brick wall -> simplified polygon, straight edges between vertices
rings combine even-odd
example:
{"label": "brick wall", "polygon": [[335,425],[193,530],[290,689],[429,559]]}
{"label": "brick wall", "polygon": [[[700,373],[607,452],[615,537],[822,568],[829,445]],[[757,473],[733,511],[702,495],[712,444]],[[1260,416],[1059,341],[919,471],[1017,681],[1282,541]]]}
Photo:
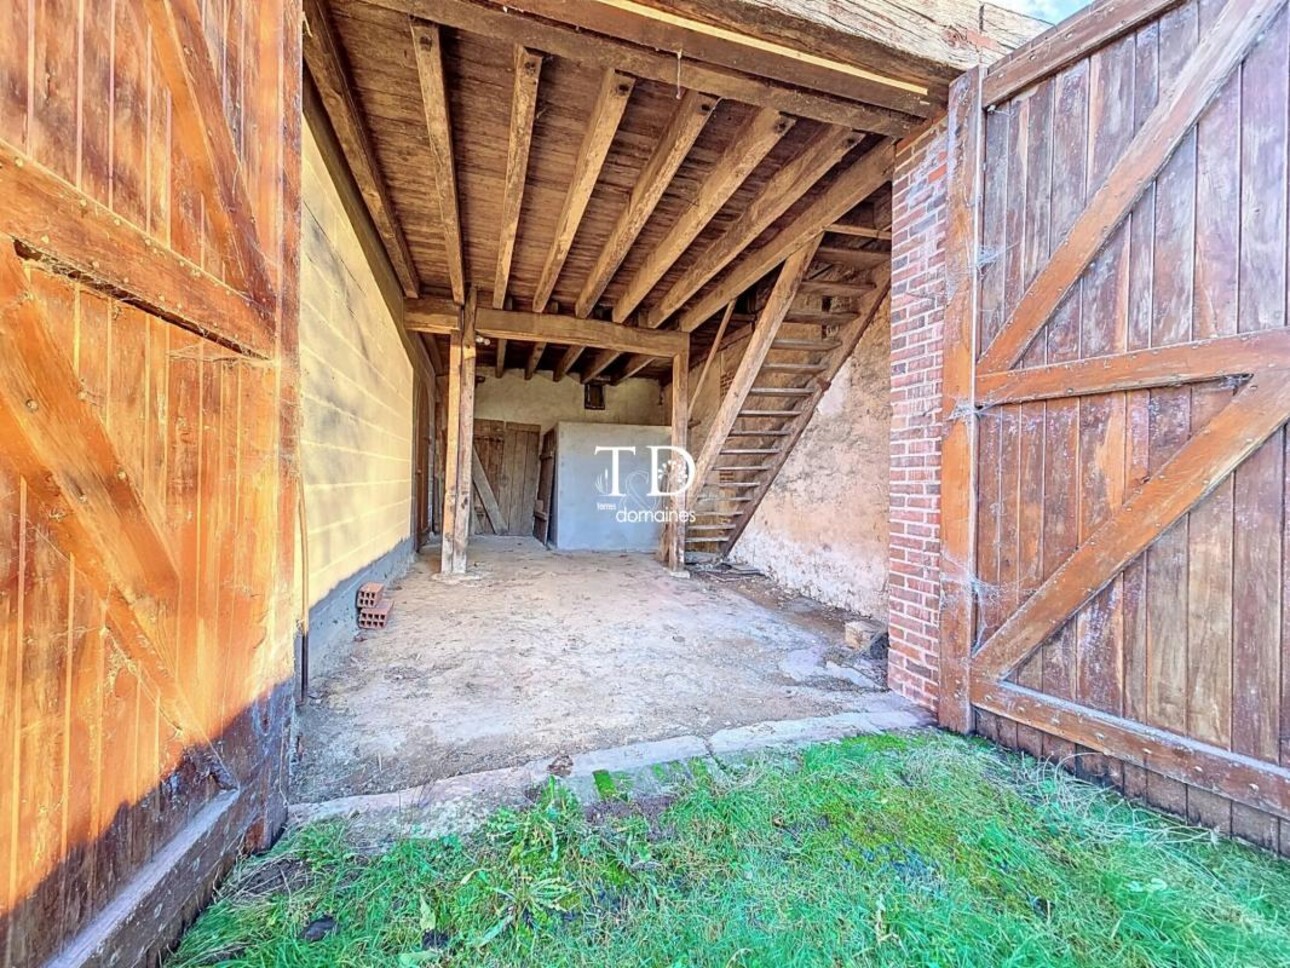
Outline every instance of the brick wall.
{"label": "brick wall", "polygon": [[408,543],[411,528],[413,412],[413,372],[384,293],[310,124],[305,125],[303,143],[300,350],[302,427],[300,457],[309,536],[309,588],[312,606],[380,558]]}
{"label": "brick wall", "polygon": [[892,354],[890,462],[889,616],[890,638],[889,682],[892,689],[934,710],[938,699],[939,549],[942,334],[946,291],[944,273],[946,213],[946,126],[944,121],[899,146],[893,186],[893,267],[891,320]]}

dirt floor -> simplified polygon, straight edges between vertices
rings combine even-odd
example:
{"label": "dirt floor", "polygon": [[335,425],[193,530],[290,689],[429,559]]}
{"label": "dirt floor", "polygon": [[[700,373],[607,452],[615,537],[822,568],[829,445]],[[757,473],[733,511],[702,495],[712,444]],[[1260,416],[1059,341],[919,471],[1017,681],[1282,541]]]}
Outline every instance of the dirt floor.
{"label": "dirt floor", "polygon": [[781,591],[764,579],[705,575],[674,579],[648,554],[550,552],[531,538],[472,537],[470,572],[464,577],[440,577],[437,551],[425,553],[393,588],[390,626],[334,648],[316,667],[309,701],[301,711],[292,784],[294,802],[396,790],[448,776],[515,765],[532,759],[757,723],[851,712],[883,687],[883,666],[845,647],[844,613]]}

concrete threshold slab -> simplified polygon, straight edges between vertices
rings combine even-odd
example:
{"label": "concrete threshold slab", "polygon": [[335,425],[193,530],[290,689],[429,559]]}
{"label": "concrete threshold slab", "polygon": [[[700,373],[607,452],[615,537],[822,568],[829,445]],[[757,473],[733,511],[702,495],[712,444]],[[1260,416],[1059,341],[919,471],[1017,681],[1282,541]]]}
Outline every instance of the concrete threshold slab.
{"label": "concrete threshold slab", "polygon": [[519,807],[531,802],[531,792],[553,776],[588,805],[599,799],[594,778],[602,772],[627,781],[615,787],[639,795],[663,792],[673,777],[688,774],[687,764],[702,762],[710,769],[721,769],[721,763],[774,749],[791,749],[871,733],[909,730],[931,726],[931,716],[892,693],[876,693],[861,710],[805,719],[759,722],[752,725],[723,729],[704,737],[689,735],[531,761],[518,766],[446,778],[395,792],[353,796],[313,803],[292,804],[288,823],[293,827],[341,817],[372,832],[431,837],[465,833],[479,825],[492,811],[505,806]]}

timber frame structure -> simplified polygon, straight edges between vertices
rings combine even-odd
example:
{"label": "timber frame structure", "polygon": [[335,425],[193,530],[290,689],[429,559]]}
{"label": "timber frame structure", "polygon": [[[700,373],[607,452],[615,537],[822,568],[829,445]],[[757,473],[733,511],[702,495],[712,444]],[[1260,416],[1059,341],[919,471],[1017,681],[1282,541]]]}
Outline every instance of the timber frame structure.
{"label": "timber frame structure", "polygon": [[[609,384],[644,376],[669,387],[673,446],[689,448],[690,361],[711,358],[720,344],[748,336],[771,293],[787,312],[802,284],[812,318],[787,318],[827,352],[838,334],[857,337],[864,330],[848,297],[884,288],[890,243],[890,186],[895,141],[944,112],[949,83],[962,67],[1011,48],[1034,32],[1033,21],[994,8],[935,0],[928,19],[908,22],[898,3],[857,14],[854,43],[804,9],[752,0],[685,0],[657,8],[608,0],[568,3],[551,0],[305,0],[304,62],[338,146],[406,300],[403,315],[424,380],[436,387],[444,571],[463,572],[471,514],[473,401],[475,382],[514,371]],[[776,390],[791,401],[749,424],[733,399],[724,404],[736,421],[706,443],[712,454],[700,470],[715,475],[694,536],[669,526],[660,555],[674,571],[683,568],[686,555],[728,548],[751,515],[845,354],[819,359],[799,354],[787,358],[810,382]],[[789,290],[775,280],[807,249],[814,253]],[[777,388],[752,373],[739,384],[755,394]],[[760,433],[737,446],[723,440],[750,428]],[[682,495],[673,501],[674,520],[686,509]]]}

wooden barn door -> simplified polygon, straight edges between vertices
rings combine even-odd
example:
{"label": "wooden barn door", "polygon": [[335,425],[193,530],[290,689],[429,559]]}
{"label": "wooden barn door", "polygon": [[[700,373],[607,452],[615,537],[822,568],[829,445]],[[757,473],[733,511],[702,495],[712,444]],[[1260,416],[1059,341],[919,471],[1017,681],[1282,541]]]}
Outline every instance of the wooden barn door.
{"label": "wooden barn door", "polygon": [[943,723],[1072,764],[1212,827],[1290,850],[1290,528],[1286,422],[1290,414],[1290,332],[1287,328],[1288,106],[1290,27],[1285,0],[1100,1],[1063,27],[954,86],[950,114],[950,203],[943,507]]}
{"label": "wooden barn door", "polygon": [[283,821],[284,734],[290,710],[295,490],[295,349],[299,160],[299,13],[291,0],[6,2],[0,18],[0,582],[0,964],[151,964],[194,911],[215,878],[245,848],[265,845]]}

